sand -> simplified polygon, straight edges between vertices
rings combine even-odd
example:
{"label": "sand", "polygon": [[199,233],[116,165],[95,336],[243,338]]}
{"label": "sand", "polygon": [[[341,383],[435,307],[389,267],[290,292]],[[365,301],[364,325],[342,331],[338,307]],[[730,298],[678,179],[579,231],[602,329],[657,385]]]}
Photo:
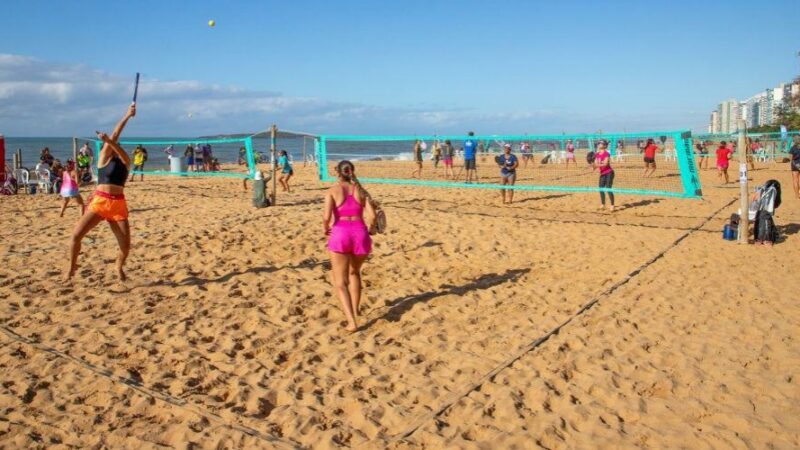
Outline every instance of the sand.
{"label": "sand", "polygon": [[58,198],[44,195],[0,197],[0,326],[0,445],[7,447],[220,448],[360,447],[365,448],[585,448],[590,447],[795,448],[800,446],[799,315],[800,202],[791,197],[788,166],[780,163],[754,171],[755,182],[777,177],[784,186],[784,203],[775,216],[785,239],[774,247],[738,245],[721,239],[721,228],[735,208],[738,186],[718,187],[714,172],[703,170],[704,200],[684,200],[618,196],[618,212],[597,211],[597,194],[518,193],[514,206],[502,206],[497,192],[374,185],[367,188],[384,203],[391,228],[375,240],[375,252],[364,268],[363,332],[346,335],[343,317],[331,288],[321,218],[323,185],[315,180],[312,168],[298,168],[296,192],[280,196],[278,207],[255,210],[238,180],[154,177],[128,185],[133,245],[127,268],[130,279],[122,284],[114,276],[115,239],[104,224],[87,237],[75,283],[61,283],[67,238],[78,216],[73,205],[60,220]]}

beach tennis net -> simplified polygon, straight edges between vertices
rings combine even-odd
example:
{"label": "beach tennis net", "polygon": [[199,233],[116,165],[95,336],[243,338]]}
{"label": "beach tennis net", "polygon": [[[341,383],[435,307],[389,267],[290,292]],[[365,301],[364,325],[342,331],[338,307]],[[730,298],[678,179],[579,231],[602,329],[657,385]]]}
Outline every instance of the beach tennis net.
{"label": "beach tennis net", "polygon": [[[256,157],[253,147],[253,138],[249,136],[240,138],[207,139],[201,138],[193,139],[123,140],[119,142],[131,158],[131,174],[215,177],[246,178],[253,178],[256,170]],[[145,149],[147,157],[141,168],[135,166],[137,148]],[[103,143],[93,139],[95,146],[95,161],[99,161],[99,156]]]}
{"label": "beach tennis net", "polygon": [[[316,143],[316,152],[319,163],[319,177],[323,182],[336,180],[336,166],[342,159],[354,162],[359,180],[366,183],[384,183],[442,187],[503,189],[499,156],[508,144],[519,161],[514,190],[577,192],[606,192],[686,198],[700,198],[702,192],[693,153],[692,139],[689,132],[675,131],[619,134],[438,136],[344,136],[321,135]],[[612,188],[599,186],[599,171],[589,161],[603,143],[611,154],[611,166],[615,170]],[[473,141],[476,149],[474,180],[468,183],[464,147],[467,140]],[[658,148],[655,156],[656,172],[644,174],[644,149],[650,138]],[[448,145],[453,147],[452,171],[446,156]],[[421,174],[419,170],[418,153],[421,153]],[[417,140],[422,151],[415,151]]]}

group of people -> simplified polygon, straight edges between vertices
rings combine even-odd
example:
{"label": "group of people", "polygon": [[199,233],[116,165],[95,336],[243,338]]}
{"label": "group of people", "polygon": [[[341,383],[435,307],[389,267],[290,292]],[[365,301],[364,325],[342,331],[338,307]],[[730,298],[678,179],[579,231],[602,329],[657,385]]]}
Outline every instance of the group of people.
{"label": "group of people", "polygon": [[[602,141],[598,143],[597,150],[592,156],[590,163],[594,170],[599,170],[599,182],[598,186],[600,189],[601,209],[606,207],[606,192],[610,202],[610,210],[614,211],[614,194],[610,191],[613,187],[614,171],[611,165],[611,155],[607,148],[609,143]],[[496,157],[495,161],[500,168],[501,184],[504,186],[513,186],[516,180],[517,170],[519,166],[519,160],[517,156],[512,153],[512,146],[509,144],[504,144],[504,150],[503,154]],[[511,204],[513,200],[514,189],[500,189],[503,204]],[[465,141],[465,148],[474,143],[470,140]]]}
{"label": "group of people", "polygon": [[184,154],[185,162],[189,170],[195,172],[213,172],[221,170],[220,164],[217,158],[213,154],[213,150],[211,145],[207,143],[203,144],[199,143],[194,146],[190,144],[185,149]]}
{"label": "group of people", "polygon": [[63,200],[59,217],[63,216],[70,201],[74,200],[79,206],[79,214],[83,214],[85,206],[79,191],[80,184],[92,182],[91,163],[93,159],[88,142],[77,152],[77,162],[71,158],[64,164],[58,159],[54,157],[48,147],[42,148],[39,160],[34,170],[40,177],[47,177],[53,193],[59,193]]}
{"label": "group of people", "polygon": [[[337,183],[325,192],[322,222],[322,232],[328,237],[327,248],[330,253],[334,288],[338,297],[347,322],[347,331],[357,332],[362,285],[361,270],[372,248],[371,234],[381,219],[383,213],[357,178],[353,163],[345,160],[336,165]],[[69,265],[65,275],[70,280],[76,273],[82,240],[89,231],[103,221],[108,223],[117,240],[119,249],[115,265],[119,278],[125,280],[124,265],[130,249],[130,228],[124,190],[131,166],[142,167],[144,160],[137,164],[136,156],[144,152],[135,150],[133,161],[119,144],[119,138],[128,121],[136,115],[135,102],[129,108],[110,136],[98,131],[102,146],[97,163],[98,183],[71,235],[69,249]],[[612,212],[614,208],[613,184],[615,175],[607,142],[600,141],[590,163],[599,173],[599,181],[601,208],[605,208],[607,196]],[[502,154],[494,158],[499,167],[503,185],[513,186],[520,163],[510,144],[504,144]],[[475,159],[479,147],[471,131],[463,147],[468,182],[477,179]],[[795,193],[800,199],[800,141],[790,149]],[[281,185],[288,191],[288,182],[293,173],[287,152],[282,150],[278,162],[281,169]],[[78,177],[75,163],[69,160],[62,189],[64,193],[77,192],[77,185],[71,182]],[[655,151],[649,141],[643,150],[647,177],[653,174]],[[717,152],[719,168],[727,168],[727,162],[734,150],[723,141]],[[445,140],[440,153],[446,167],[451,167],[454,153],[451,142]],[[513,190],[501,189],[503,203],[513,202]],[[421,142],[415,143],[415,160],[421,164]],[[43,152],[43,160],[50,161],[49,152]],[[523,158],[528,154],[526,147],[521,147]],[[420,164],[415,173],[421,175]]]}

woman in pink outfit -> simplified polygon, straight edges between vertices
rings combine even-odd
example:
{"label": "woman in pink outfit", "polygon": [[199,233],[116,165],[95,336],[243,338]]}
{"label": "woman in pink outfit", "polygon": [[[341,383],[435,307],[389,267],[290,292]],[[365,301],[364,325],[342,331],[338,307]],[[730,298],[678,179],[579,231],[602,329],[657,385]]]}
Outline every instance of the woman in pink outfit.
{"label": "woman in pink outfit", "polygon": [[79,213],[79,217],[83,215],[85,207],[84,203],[79,191],[78,178],[74,161],[69,160],[65,169],[63,172],[60,193],[63,199],[62,209],[61,207],[60,217],[62,218],[69,202],[70,198],[74,198],[80,207]]}
{"label": "woman in pink outfit", "polygon": [[[339,298],[348,323],[347,331],[354,332],[358,330],[357,319],[361,295],[361,268],[371,250],[372,240],[369,234],[369,228],[374,222],[376,215],[369,195],[357,180],[353,163],[345,160],[337,165],[338,182],[326,192],[324,209],[323,226],[325,234],[329,236],[328,247],[330,253],[334,287]],[[365,211],[369,224],[365,219]]]}

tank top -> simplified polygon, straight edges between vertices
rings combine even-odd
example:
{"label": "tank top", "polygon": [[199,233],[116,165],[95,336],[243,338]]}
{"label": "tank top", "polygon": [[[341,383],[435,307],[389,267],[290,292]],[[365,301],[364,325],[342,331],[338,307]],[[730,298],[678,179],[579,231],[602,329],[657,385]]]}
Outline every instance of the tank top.
{"label": "tank top", "polygon": [[[597,153],[595,157],[596,163],[600,164],[604,164],[605,161],[610,158],[610,152],[604,150]],[[614,172],[610,164],[610,159],[609,164],[600,166],[600,174],[605,175]]]}
{"label": "tank top", "polygon": [[61,192],[68,192],[73,191],[78,189],[77,183],[72,178],[69,173],[69,171],[65,170],[62,177],[62,183]]}
{"label": "tank top", "polygon": [[363,206],[358,202],[353,194],[348,192],[347,187],[343,186],[343,190],[345,194],[345,201],[339,206],[335,207],[334,212],[334,217],[337,223],[340,217],[362,217],[363,213]]}
{"label": "tank top", "polygon": [[110,161],[104,166],[98,169],[98,185],[107,184],[124,187],[128,174],[128,168],[119,157],[115,156],[110,159]]}

